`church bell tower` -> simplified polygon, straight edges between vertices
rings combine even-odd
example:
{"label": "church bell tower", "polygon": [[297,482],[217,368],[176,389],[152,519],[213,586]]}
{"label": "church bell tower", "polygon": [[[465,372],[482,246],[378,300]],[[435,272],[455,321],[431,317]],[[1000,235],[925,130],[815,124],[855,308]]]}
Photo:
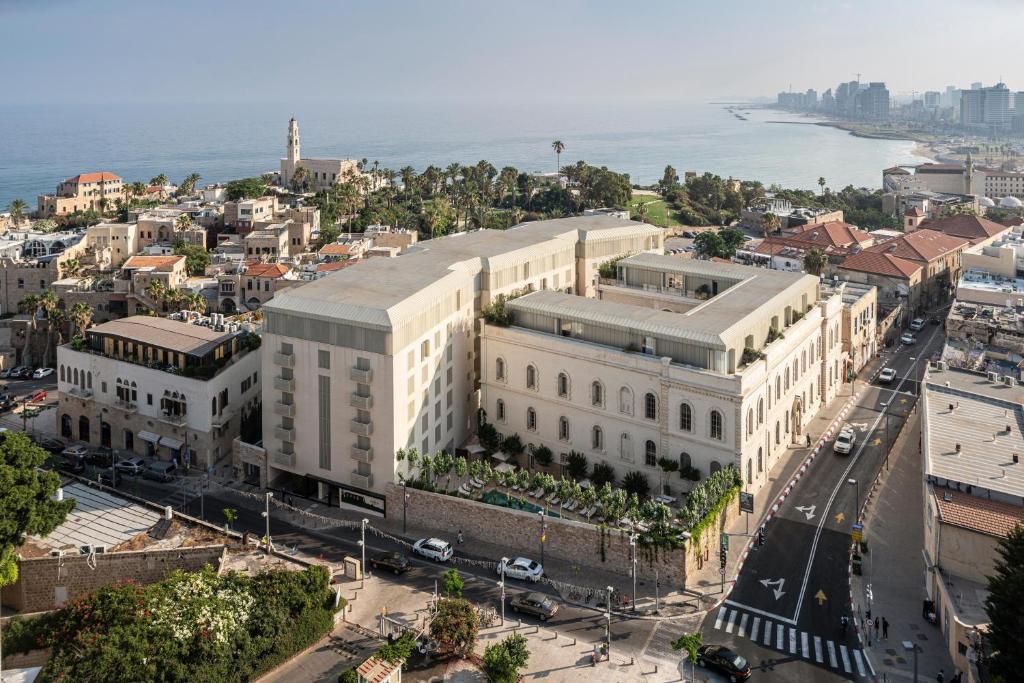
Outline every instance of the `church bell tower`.
{"label": "church bell tower", "polygon": [[292,116],[289,125],[287,144],[287,159],[292,164],[293,170],[295,164],[301,159],[300,148],[300,138],[298,125],[296,119]]}

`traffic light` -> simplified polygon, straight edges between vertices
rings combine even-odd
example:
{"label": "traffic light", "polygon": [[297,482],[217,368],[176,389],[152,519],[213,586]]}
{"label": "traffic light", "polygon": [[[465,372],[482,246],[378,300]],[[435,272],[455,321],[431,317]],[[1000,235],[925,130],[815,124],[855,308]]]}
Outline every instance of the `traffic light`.
{"label": "traffic light", "polygon": [[727,550],[723,548],[720,551],[720,564],[722,568],[725,568],[727,564]]}
{"label": "traffic light", "polygon": [[763,527],[758,530],[757,537],[758,547],[765,545],[765,531]]}

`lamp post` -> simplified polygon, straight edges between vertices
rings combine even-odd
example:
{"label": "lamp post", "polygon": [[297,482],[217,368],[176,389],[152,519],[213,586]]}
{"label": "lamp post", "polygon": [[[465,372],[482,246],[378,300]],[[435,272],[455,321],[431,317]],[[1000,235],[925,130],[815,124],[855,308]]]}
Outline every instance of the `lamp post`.
{"label": "lamp post", "polygon": [[364,585],[365,581],[366,551],[365,540],[365,530],[368,523],[368,519],[364,518],[361,521],[361,538],[359,544],[361,548],[361,563],[360,567],[361,589]]}
{"label": "lamp post", "polygon": [[606,608],[606,652],[610,662],[611,633],[610,631],[611,619],[611,611],[612,595],[614,590],[612,586],[606,586],[607,593]]}
{"label": "lamp post", "polygon": [[905,651],[913,651],[913,677],[912,679],[913,683],[918,683],[918,645],[910,641],[903,641],[903,646]]}
{"label": "lamp post", "polygon": [[860,524],[860,516],[859,493],[859,482],[856,478],[851,478],[846,482],[850,485],[855,486],[855,521]]}
{"label": "lamp post", "polygon": [[274,493],[267,491],[265,499],[265,511],[260,514],[265,518],[266,522],[265,530],[266,554],[269,560],[270,554],[271,543],[270,528],[270,514],[269,510],[270,500],[273,494]]}
{"label": "lamp post", "polygon": [[547,507],[543,511],[539,510],[537,514],[540,516],[541,528],[540,542],[541,558],[541,565],[544,565],[545,555],[545,549],[544,549],[546,537],[546,513]]}
{"label": "lamp post", "polygon": [[407,492],[407,483],[403,480],[402,487],[403,485],[403,535],[405,535],[407,531],[407,511],[409,499],[409,495]]}
{"label": "lamp post", "polygon": [[501,557],[501,579],[499,583],[501,594],[501,602],[500,606],[501,618],[501,626],[504,626],[505,604],[505,568],[509,558],[505,557]]}
{"label": "lamp post", "polygon": [[632,571],[632,599],[631,608],[635,613],[636,607],[636,566],[637,562],[636,555],[636,534],[634,532],[630,534],[630,548]]}

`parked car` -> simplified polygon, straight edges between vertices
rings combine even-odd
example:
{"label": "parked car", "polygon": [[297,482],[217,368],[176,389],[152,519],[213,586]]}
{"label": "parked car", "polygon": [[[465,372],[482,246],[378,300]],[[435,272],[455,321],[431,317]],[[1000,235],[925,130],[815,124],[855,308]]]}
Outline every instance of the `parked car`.
{"label": "parked car", "polygon": [[37,368],[32,374],[32,379],[39,379],[47,377],[54,373],[54,368],[43,367],[41,368]]}
{"label": "parked car", "polygon": [[909,333],[904,333],[900,339],[901,343],[905,345],[912,345],[916,343],[916,339],[915,336]]}
{"label": "parked car", "polygon": [[933,325],[937,325],[941,324],[941,323],[940,319],[936,316],[932,316],[930,319],[930,323]]}
{"label": "parked car", "polygon": [[61,453],[64,457],[79,457],[84,458],[88,455],[89,451],[88,447],[81,445],[73,445],[64,449]]}
{"label": "parked car", "polygon": [[110,468],[113,464],[113,452],[111,448],[101,446],[91,451],[87,457],[87,461],[94,466],[101,468]]}
{"label": "parked car", "polygon": [[66,447],[66,444],[62,441],[54,437],[43,436],[35,440],[37,445],[53,454],[61,454]]}
{"label": "parked car", "polygon": [[855,433],[852,427],[844,427],[840,432],[834,443],[833,449],[835,453],[845,455],[850,453],[855,445],[856,439]]}
{"label": "parked car", "polygon": [[521,580],[537,582],[543,575],[543,566],[539,563],[526,557],[518,557],[507,562],[503,560],[497,563],[497,574],[502,575],[504,566],[504,575],[510,578]]}
{"label": "parked car", "polygon": [[0,394],[0,411],[4,411],[9,410],[14,407],[15,403],[15,399],[13,395],[9,393]]}
{"label": "parked car", "polygon": [[541,621],[546,621],[554,616],[558,610],[558,605],[551,597],[542,593],[533,592],[531,593],[525,593],[513,596],[510,600],[510,606],[513,611],[534,615],[541,619]]}
{"label": "parked car", "polygon": [[146,479],[165,482],[173,480],[177,467],[176,463],[172,461],[158,461],[152,463],[143,470],[143,474]]}
{"label": "parked car", "polygon": [[75,474],[84,474],[86,471],[86,465],[83,457],[63,456],[57,465],[57,469],[64,472]]}
{"label": "parked car", "polygon": [[10,371],[7,378],[14,379],[26,379],[31,377],[32,373],[32,369],[25,366],[17,366]]}
{"label": "parked car", "polygon": [[99,476],[99,480],[102,485],[116,487],[120,486],[122,481],[122,477],[120,473],[116,471],[112,473],[110,470],[101,470]]}
{"label": "parked car", "polygon": [[896,375],[895,369],[889,367],[885,367],[879,374],[878,379],[879,383],[889,384],[895,379]]}
{"label": "parked car", "polygon": [[728,648],[716,645],[704,645],[698,649],[698,657],[697,662],[699,666],[714,669],[728,676],[730,681],[745,681],[751,677],[751,669],[746,659]]}
{"label": "parked car", "polygon": [[406,556],[397,552],[387,552],[372,557],[369,562],[371,567],[378,570],[382,569],[390,571],[397,575],[403,573],[409,569],[410,563]]}
{"label": "parked car", "polygon": [[145,464],[142,458],[138,457],[131,457],[117,462],[114,466],[115,470],[128,474],[136,475],[142,472],[145,468]]}
{"label": "parked car", "polygon": [[440,562],[444,562],[450,559],[453,554],[453,549],[450,543],[440,539],[433,538],[421,539],[413,544],[413,552],[429,559]]}
{"label": "parked car", "polygon": [[47,396],[47,391],[40,389],[25,397],[28,402],[35,403],[41,402],[45,400]]}
{"label": "parked car", "polygon": [[919,331],[924,328],[925,323],[924,319],[920,318],[916,318],[911,321],[909,326],[912,331]]}

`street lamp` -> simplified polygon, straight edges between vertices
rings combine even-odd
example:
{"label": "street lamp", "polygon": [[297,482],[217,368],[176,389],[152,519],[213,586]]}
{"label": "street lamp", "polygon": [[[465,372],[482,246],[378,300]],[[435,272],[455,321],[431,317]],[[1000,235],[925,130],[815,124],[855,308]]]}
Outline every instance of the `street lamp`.
{"label": "street lamp", "polygon": [[407,531],[407,511],[409,499],[409,495],[407,491],[407,483],[403,480],[402,484],[403,488],[403,535],[405,535]]}
{"label": "street lamp", "polygon": [[269,510],[270,500],[273,494],[274,493],[267,491],[265,499],[265,511],[260,514],[265,518],[266,522],[265,532],[266,550],[267,557],[270,557],[271,540],[270,531],[270,514]]}
{"label": "street lamp", "polygon": [[501,602],[500,606],[501,616],[501,626],[504,625],[505,601],[505,568],[510,558],[505,557],[501,557],[501,578],[499,585],[501,592]]}
{"label": "street lamp", "polygon": [[860,521],[859,489],[859,481],[854,478],[850,478],[847,480],[847,484],[855,486],[855,520],[858,524]]}
{"label": "street lamp", "polygon": [[361,589],[364,585],[365,581],[366,552],[365,539],[365,531],[366,527],[369,522],[368,519],[364,518],[361,521],[361,538],[359,544],[361,548],[361,566],[360,564]]}
{"label": "street lamp", "polygon": [[611,616],[611,611],[612,595],[614,590],[612,586],[606,586],[607,593],[606,608],[606,652],[610,662],[611,632],[610,634]]}
{"label": "street lamp", "polygon": [[636,568],[637,564],[636,551],[636,535],[634,531],[630,535],[630,543],[632,571],[632,601],[631,608],[635,613],[636,607]]}
{"label": "street lamp", "polygon": [[913,651],[913,677],[912,679],[913,683],[918,683],[918,652],[919,648],[917,644],[907,640],[908,641],[901,641],[905,651]]}
{"label": "street lamp", "polygon": [[543,510],[538,510],[537,514],[540,516],[541,526],[540,544],[541,554],[541,565],[544,565],[545,555],[545,551],[544,547],[546,538],[546,508]]}

